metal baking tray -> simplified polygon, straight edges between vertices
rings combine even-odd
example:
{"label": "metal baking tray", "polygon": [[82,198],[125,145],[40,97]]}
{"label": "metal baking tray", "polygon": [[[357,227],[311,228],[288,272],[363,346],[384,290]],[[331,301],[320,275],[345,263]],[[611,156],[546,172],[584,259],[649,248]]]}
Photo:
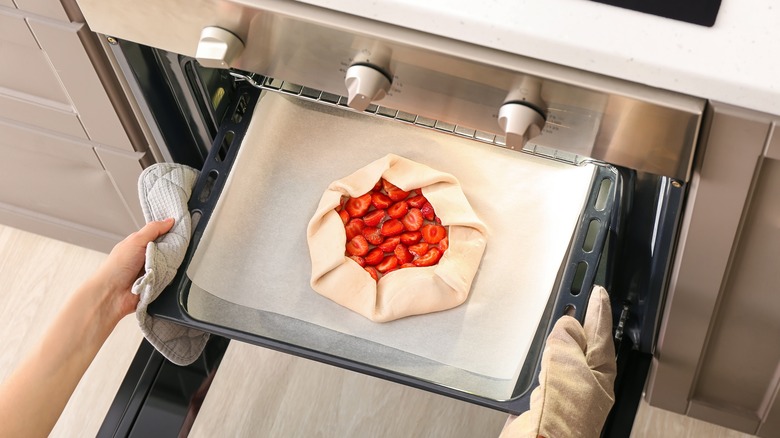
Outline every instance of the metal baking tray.
{"label": "metal baking tray", "polygon": [[[623,182],[617,168],[597,162],[591,186],[552,290],[517,379],[512,384],[511,396],[491,396],[489,379],[429,363],[419,357],[369,342],[359,342],[359,353],[346,339],[346,335],[284,316],[248,308],[219,299],[198,288],[187,275],[187,271],[232,169],[261,93],[259,89],[245,84],[237,89],[235,100],[215,139],[208,158],[193,191],[189,206],[193,219],[193,236],[183,263],[174,280],[148,309],[152,315],[218,335],[322,362],[506,412],[517,414],[528,409],[530,394],[537,383],[543,343],[558,316],[568,314],[582,321],[592,285],[608,276],[608,241],[616,241],[614,235],[621,212],[620,197]],[[195,301],[198,308],[207,310],[192,311]]]}

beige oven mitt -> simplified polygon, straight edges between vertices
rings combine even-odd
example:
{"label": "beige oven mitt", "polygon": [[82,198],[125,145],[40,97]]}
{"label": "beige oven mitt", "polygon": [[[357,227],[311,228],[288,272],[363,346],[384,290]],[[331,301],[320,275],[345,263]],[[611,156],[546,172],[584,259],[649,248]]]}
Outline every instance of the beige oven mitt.
{"label": "beige oven mitt", "polygon": [[[445,310],[459,305],[466,300],[486,246],[486,229],[472,209],[455,177],[397,155],[390,154],[373,162],[344,178],[331,183],[323,195],[316,211],[308,225],[307,236],[312,266],[311,286],[318,293],[376,322],[385,322],[409,316]],[[358,197],[370,191],[381,177],[405,191],[419,188],[434,208],[443,225],[449,227],[449,246],[437,265],[396,270],[384,276],[377,282],[360,266],[345,255],[346,235],[344,225],[334,208],[339,205],[342,196]]]}
{"label": "beige oven mitt", "polygon": [[195,361],[200,355],[209,337],[207,333],[148,315],[147,308],[173,279],[185,255],[191,236],[191,219],[187,204],[199,172],[187,166],[170,163],[159,163],[146,168],[139,177],[139,195],[144,216],[147,221],[163,220],[171,217],[175,219],[175,224],[169,232],[147,245],[144,273],[133,285],[132,292],[140,296],[140,300],[136,310],[136,316],[144,336],[165,358],[178,365],[187,365]]}
{"label": "beige oven mitt", "polygon": [[529,410],[515,419],[511,419],[501,434],[502,438],[535,438],[539,436],[547,438],[567,438],[572,437],[595,438],[600,436],[606,418],[614,402],[614,383],[616,372],[616,361],[612,333],[612,320],[609,297],[605,289],[599,285],[593,287],[583,327],[573,317],[563,316],[557,321],[547,340],[542,359],[539,386],[532,392]]}

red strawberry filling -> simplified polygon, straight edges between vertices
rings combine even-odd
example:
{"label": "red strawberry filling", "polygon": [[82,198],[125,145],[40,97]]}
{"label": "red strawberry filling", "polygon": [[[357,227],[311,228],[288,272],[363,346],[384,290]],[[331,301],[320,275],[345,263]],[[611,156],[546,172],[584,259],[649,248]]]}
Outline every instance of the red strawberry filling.
{"label": "red strawberry filling", "polygon": [[441,220],[436,216],[432,206],[422,194],[421,190],[404,191],[382,178],[370,192],[356,198],[342,196],[342,202],[336,209],[344,223],[347,236],[345,254],[361,266],[377,281],[385,274],[397,269],[431,266],[439,262],[448,245],[447,228],[441,225]]}

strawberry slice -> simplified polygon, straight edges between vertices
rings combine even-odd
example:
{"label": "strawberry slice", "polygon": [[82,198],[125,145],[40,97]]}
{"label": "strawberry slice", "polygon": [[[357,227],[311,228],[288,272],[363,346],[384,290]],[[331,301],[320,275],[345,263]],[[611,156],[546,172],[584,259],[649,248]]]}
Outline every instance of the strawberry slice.
{"label": "strawberry slice", "polygon": [[375,267],[380,272],[385,273],[395,269],[398,265],[398,259],[393,255],[384,258],[380,264]]}
{"label": "strawberry slice", "polygon": [[418,267],[431,266],[437,263],[441,257],[443,253],[440,249],[436,247],[432,247],[422,256],[414,260],[413,264]]}
{"label": "strawberry slice", "polygon": [[408,204],[404,201],[399,201],[392,205],[387,209],[387,212],[390,217],[394,219],[399,219],[405,216],[409,210]]}
{"label": "strawberry slice", "polygon": [[406,198],[409,194],[409,192],[403,190],[394,185],[388,181],[382,178],[382,186],[385,192],[387,193],[388,197],[394,201],[400,201]]}
{"label": "strawberry slice", "polygon": [[368,252],[364,259],[365,259],[365,264],[372,266],[375,266],[382,262],[384,258],[384,252],[379,248],[374,248]]}
{"label": "strawberry slice", "polygon": [[358,256],[353,255],[348,257],[353,260],[359,265],[363,268],[366,264],[366,262],[364,258],[359,256]]}
{"label": "strawberry slice", "polygon": [[348,213],[344,210],[339,210],[338,213],[344,225],[346,225],[348,222],[350,218],[349,213]]}
{"label": "strawberry slice", "polygon": [[367,241],[369,243],[373,245],[377,245],[381,244],[384,240],[384,238],[381,234],[379,228],[375,227],[367,227],[362,230],[362,235]]}
{"label": "strawberry slice", "polygon": [[405,191],[384,179],[380,179],[371,192],[355,198],[343,196],[339,205],[334,208],[345,226],[346,244],[346,255],[365,270],[376,281],[388,273],[401,268],[432,266],[439,262],[449,245],[448,232],[436,215],[432,205],[422,193],[420,189]]}
{"label": "strawberry slice", "polygon": [[430,244],[423,242],[417,244],[409,246],[409,251],[416,256],[420,257],[424,255],[428,250]]}
{"label": "strawberry slice", "polygon": [[364,267],[364,270],[370,274],[372,278],[376,281],[378,281],[379,275],[378,271],[373,267],[369,266],[368,267]]}
{"label": "strawberry slice", "polygon": [[394,250],[394,254],[400,264],[404,264],[409,263],[413,261],[414,257],[404,245],[398,244]]}
{"label": "strawberry slice", "polygon": [[400,244],[400,239],[399,235],[394,237],[388,237],[385,241],[378,245],[379,249],[386,253],[390,253],[394,251],[397,245]]}
{"label": "strawberry slice", "polygon": [[428,202],[426,198],[422,195],[421,194],[413,197],[410,197],[407,201],[410,206],[411,207],[416,208],[420,208],[427,202]]}
{"label": "strawberry slice", "polygon": [[404,230],[404,225],[397,219],[390,219],[382,224],[380,232],[383,236],[395,236],[401,234]]}
{"label": "strawberry slice", "polygon": [[420,209],[423,216],[426,220],[433,221],[435,216],[435,213],[433,207],[430,203],[431,202],[426,202]]}
{"label": "strawberry slice", "polygon": [[385,216],[386,212],[382,209],[379,209],[368,212],[363,218],[365,225],[372,227],[377,227]]}
{"label": "strawberry slice", "polygon": [[349,255],[358,256],[363,256],[367,254],[369,249],[368,242],[364,236],[358,235],[349,241],[346,245],[346,250]]}
{"label": "strawberry slice", "polygon": [[349,241],[356,236],[361,234],[363,229],[366,227],[364,221],[358,218],[354,218],[349,221],[345,226],[346,236],[346,240]]}
{"label": "strawberry slice", "polygon": [[424,241],[430,244],[434,244],[438,243],[447,236],[447,231],[443,226],[439,225],[428,224],[423,226],[421,230],[422,237]]}
{"label": "strawberry slice", "polygon": [[351,217],[361,217],[366,214],[371,205],[371,197],[370,193],[368,193],[356,198],[349,198],[346,203],[344,208]]}
{"label": "strawberry slice", "polygon": [[387,209],[394,201],[384,194],[379,192],[371,193],[371,201],[376,209]]}
{"label": "strawberry slice", "polygon": [[404,227],[407,231],[416,231],[420,229],[423,225],[424,220],[423,215],[420,209],[416,208],[411,208],[402,220]]}
{"label": "strawberry slice", "polygon": [[406,232],[401,234],[400,237],[401,243],[408,246],[413,245],[419,243],[422,238],[421,232],[416,231],[411,232]]}

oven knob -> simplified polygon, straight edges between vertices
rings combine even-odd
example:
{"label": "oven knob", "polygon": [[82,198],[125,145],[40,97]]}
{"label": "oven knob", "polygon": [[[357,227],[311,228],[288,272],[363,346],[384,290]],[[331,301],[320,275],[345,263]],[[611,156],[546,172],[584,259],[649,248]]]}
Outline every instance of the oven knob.
{"label": "oven knob", "polygon": [[506,136],[506,146],[512,149],[522,149],[528,140],[540,135],[545,123],[544,113],[539,108],[534,105],[524,101],[505,102],[500,108],[498,116],[498,122],[500,126],[504,131]]}
{"label": "oven knob", "polygon": [[362,64],[356,64],[349,67],[346,73],[345,84],[348,91],[348,106],[359,111],[364,111],[373,101],[382,99],[390,88],[391,82],[390,78],[384,73],[378,69],[370,65]]}
{"label": "oven knob", "polygon": [[230,32],[221,28],[212,26],[209,26],[202,29],[195,57],[202,66],[209,68],[229,68],[231,63],[240,55],[244,48],[244,44],[237,36]]}

